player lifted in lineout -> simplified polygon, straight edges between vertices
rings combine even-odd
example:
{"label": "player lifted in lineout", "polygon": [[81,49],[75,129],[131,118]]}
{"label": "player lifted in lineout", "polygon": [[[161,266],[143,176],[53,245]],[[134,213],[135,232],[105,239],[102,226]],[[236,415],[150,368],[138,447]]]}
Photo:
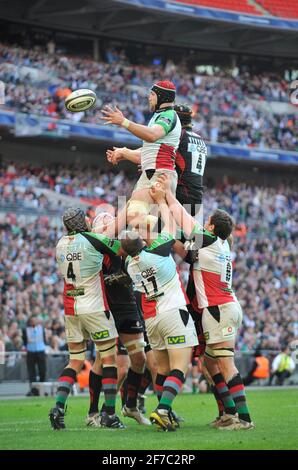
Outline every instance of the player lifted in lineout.
{"label": "player lifted in lineout", "polygon": [[[171,181],[171,188],[174,194],[176,192],[177,176],[175,169],[175,153],[180,141],[181,129],[181,123],[174,109],[174,104],[176,92],[175,85],[169,81],[159,81],[151,87],[149,98],[149,102],[150,110],[154,113],[147,127],[128,120],[116,106],[113,110],[110,106],[106,106],[102,111],[104,115],[101,119],[105,120],[107,124],[114,124],[126,128],[130,133],[143,140],[143,144],[141,148],[135,150],[125,149],[121,149],[122,155],[122,159],[127,159],[133,162],[141,165],[142,173],[135,187],[127,208],[127,219],[129,224],[136,225],[141,221],[152,228],[157,221],[157,217],[153,215],[149,215],[150,209],[150,204],[155,204],[149,192],[161,173],[168,174]],[[107,153],[108,159],[112,159],[116,151],[119,155],[119,150],[109,150]]]}
{"label": "player lifted in lineout", "polygon": [[[175,168],[177,172],[178,179],[176,192],[176,196],[178,200],[185,208],[192,216],[199,212],[202,203],[203,191],[203,179],[207,157],[207,147],[200,135],[193,131],[193,122],[192,124],[193,113],[191,107],[186,104],[176,104],[174,108],[180,120],[182,128],[179,145],[176,151],[175,158]],[[113,147],[113,150],[108,150],[107,155],[108,161],[116,166],[120,161],[127,160],[137,164],[141,164],[141,156],[135,157],[137,151],[131,150],[125,147]]]}

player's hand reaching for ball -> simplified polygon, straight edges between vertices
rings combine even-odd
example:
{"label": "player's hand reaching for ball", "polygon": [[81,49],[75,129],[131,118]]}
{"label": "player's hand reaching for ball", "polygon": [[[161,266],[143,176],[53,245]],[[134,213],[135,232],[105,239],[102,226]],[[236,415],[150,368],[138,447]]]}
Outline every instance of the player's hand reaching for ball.
{"label": "player's hand reaching for ball", "polygon": [[161,203],[165,203],[166,201],[166,194],[163,187],[161,183],[157,182],[150,188],[149,194],[150,192],[150,195],[155,202],[159,204]]}
{"label": "player's hand reaching for ball", "polygon": [[120,109],[116,106],[115,105],[114,110],[111,106],[107,105],[101,111],[104,116],[101,116],[100,119],[105,121],[105,124],[112,124],[116,125],[121,126],[123,122],[125,119],[125,117]]}

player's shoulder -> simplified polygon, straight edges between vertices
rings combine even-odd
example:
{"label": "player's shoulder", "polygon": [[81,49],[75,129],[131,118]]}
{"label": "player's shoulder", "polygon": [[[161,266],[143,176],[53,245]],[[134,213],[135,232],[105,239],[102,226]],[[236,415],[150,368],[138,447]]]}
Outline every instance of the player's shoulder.
{"label": "player's shoulder", "polygon": [[203,140],[202,136],[198,133],[196,132],[192,129],[185,129],[186,131],[186,133],[189,138],[193,137],[197,139]]}
{"label": "player's shoulder", "polygon": [[177,114],[174,108],[170,107],[165,107],[167,108],[162,108],[156,111],[155,114],[157,116],[165,115],[172,116],[176,116]]}
{"label": "player's shoulder", "polygon": [[63,234],[58,240],[56,244],[56,247],[59,247],[65,245],[70,245],[68,244],[76,240],[78,234]]}
{"label": "player's shoulder", "polygon": [[196,245],[200,247],[201,248],[205,248],[215,243],[218,239],[218,237],[204,228],[200,225],[196,223],[189,238],[193,240],[195,240]]}
{"label": "player's shoulder", "polygon": [[173,235],[165,231],[161,231],[163,232],[159,233],[156,239],[152,241],[150,245],[146,247],[145,247],[144,251],[148,252],[152,252],[153,251],[160,246],[167,243],[171,243],[175,241]]}
{"label": "player's shoulder", "polygon": [[82,232],[82,235],[89,239],[90,241],[92,240],[96,240],[111,248],[113,248],[117,243],[117,246],[120,242],[114,238],[111,238],[101,233],[87,232]]}
{"label": "player's shoulder", "polygon": [[177,116],[178,116],[176,112],[173,108],[165,108],[167,109],[162,109],[155,113],[155,121],[163,119],[165,119],[167,123],[169,123],[177,120]]}

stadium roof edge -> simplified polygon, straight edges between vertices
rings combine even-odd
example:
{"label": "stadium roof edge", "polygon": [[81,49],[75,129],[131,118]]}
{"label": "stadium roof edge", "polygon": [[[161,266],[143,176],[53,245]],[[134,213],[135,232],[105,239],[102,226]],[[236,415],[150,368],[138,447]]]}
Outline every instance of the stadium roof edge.
{"label": "stadium roof edge", "polygon": [[197,5],[192,4],[180,3],[178,1],[170,0],[113,0],[119,3],[129,4],[138,7],[149,9],[155,9],[161,11],[166,11],[170,13],[175,13],[179,15],[185,15],[200,18],[211,19],[215,21],[240,23],[257,28],[291,29],[298,30],[298,20],[290,20],[292,19],[270,16],[259,16],[247,13],[237,12],[230,10]]}

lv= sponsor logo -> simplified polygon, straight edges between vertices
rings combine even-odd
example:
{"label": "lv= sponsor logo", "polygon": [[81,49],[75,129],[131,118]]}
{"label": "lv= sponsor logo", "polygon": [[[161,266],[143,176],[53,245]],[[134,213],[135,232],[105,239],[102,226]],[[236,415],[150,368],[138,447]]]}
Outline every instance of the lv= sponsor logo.
{"label": "lv= sponsor logo", "polygon": [[185,337],[184,335],[182,336],[172,336],[167,338],[168,342],[168,344],[181,344],[185,343]]}

